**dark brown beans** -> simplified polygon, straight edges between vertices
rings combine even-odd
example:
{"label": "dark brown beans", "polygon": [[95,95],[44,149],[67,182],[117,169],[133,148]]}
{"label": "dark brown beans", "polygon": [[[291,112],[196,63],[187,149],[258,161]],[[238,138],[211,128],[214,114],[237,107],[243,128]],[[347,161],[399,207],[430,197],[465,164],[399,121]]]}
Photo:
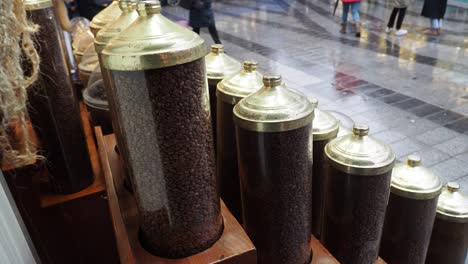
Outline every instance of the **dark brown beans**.
{"label": "dark brown beans", "polygon": [[391,172],[379,175],[367,176],[348,174],[329,166],[329,172],[326,179],[324,219],[322,233],[322,238],[324,246],[331,252],[340,263],[347,264],[366,264],[374,263],[378,256],[379,248],[387,203],[389,198],[390,186]]}
{"label": "dark brown beans", "polygon": [[39,24],[40,28],[36,41],[41,59],[39,79],[29,91],[29,100],[28,111],[36,133],[41,143],[43,154],[47,159],[47,165],[49,172],[49,177],[54,190],[59,193],[71,193],[79,191],[90,185],[93,181],[93,175],[83,127],[81,120],[79,104],[75,91],[72,85],[67,66],[63,47],[62,32],[60,28],[53,8],[47,8],[27,12],[33,22]]}
{"label": "dark brown beans", "polygon": [[435,217],[437,204],[437,198],[422,200],[411,199],[399,196],[395,194],[391,193],[385,221],[380,252],[380,256],[389,263],[414,264],[424,264],[426,257],[433,225]]}
{"label": "dark brown beans", "polygon": [[209,80],[209,97],[210,103],[211,117],[211,121],[213,132],[215,150],[217,150],[217,127],[216,123],[217,119],[217,112],[216,114],[217,107],[216,94],[217,84],[222,80],[216,81],[218,80]]}
{"label": "dark brown beans", "polygon": [[320,240],[321,236],[322,224],[323,220],[324,200],[324,196],[325,180],[327,173],[327,168],[325,160],[324,148],[330,140],[322,140],[318,141],[313,141],[313,159],[314,159],[312,175],[312,232],[315,237]]}
{"label": "dark brown beans", "polygon": [[236,127],[237,134],[239,157],[239,168],[240,172],[244,221],[244,227],[257,249],[258,263],[263,264],[304,264],[310,262],[312,255],[310,247],[311,231],[311,199],[312,181],[311,172],[312,168],[311,137],[311,125],[294,130],[282,132],[271,132],[265,133],[251,131]]}
{"label": "dark brown beans", "polygon": [[141,241],[146,250],[158,256],[176,258],[192,255],[208,248],[220,237],[223,228],[220,210],[220,202],[216,187],[214,154],[208,95],[206,85],[204,58],[196,61],[171,67],[141,71],[111,71],[111,77],[109,98],[114,103],[117,129],[123,133],[119,143],[119,149],[130,173],[140,216]]}
{"label": "dark brown beans", "polygon": [[468,248],[468,222],[463,223],[453,222],[437,217],[436,218],[432,233],[430,244],[426,261],[427,264],[439,264],[443,263],[458,264],[462,264],[466,263]]}

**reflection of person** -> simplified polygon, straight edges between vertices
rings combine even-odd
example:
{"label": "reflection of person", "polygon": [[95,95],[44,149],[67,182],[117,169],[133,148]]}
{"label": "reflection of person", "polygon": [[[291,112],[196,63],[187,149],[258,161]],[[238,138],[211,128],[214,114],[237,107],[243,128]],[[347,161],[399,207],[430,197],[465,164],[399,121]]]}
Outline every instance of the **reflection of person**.
{"label": "reflection of person", "polygon": [[189,13],[189,23],[193,30],[195,32],[199,34],[202,27],[208,27],[209,32],[213,40],[217,44],[221,44],[215,24],[215,20],[214,15],[212,8],[212,0],[194,0]]}
{"label": "reflection of person", "polygon": [[407,34],[407,30],[401,28],[405,15],[408,4],[406,0],[393,0],[392,3],[393,7],[394,7],[389,20],[386,31],[388,33],[390,33],[393,29],[396,17],[398,16],[395,35],[397,36],[401,36]]}
{"label": "reflection of person", "polygon": [[440,35],[440,31],[442,26],[442,21],[444,17],[447,5],[447,0],[425,0],[424,3],[421,15],[425,17],[430,18],[431,26],[429,29],[424,30],[424,33],[430,35],[436,36]]}
{"label": "reflection of person", "polygon": [[346,33],[347,19],[349,11],[351,8],[351,12],[355,25],[356,32],[355,33],[356,37],[360,37],[361,35],[361,28],[359,12],[360,4],[360,0],[342,0],[343,4],[342,25],[340,32],[342,33]]}

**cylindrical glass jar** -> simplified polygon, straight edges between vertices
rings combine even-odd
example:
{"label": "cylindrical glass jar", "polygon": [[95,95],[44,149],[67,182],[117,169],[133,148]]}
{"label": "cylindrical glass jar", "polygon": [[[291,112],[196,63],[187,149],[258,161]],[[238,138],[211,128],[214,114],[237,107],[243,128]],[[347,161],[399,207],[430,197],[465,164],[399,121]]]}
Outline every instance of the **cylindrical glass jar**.
{"label": "cylindrical glass jar", "polygon": [[112,40],[102,52],[103,67],[109,70],[110,93],[108,99],[113,101],[115,120],[114,124],[122,133],[119,144],[119,149],[125,162],[131,177],[140,218],[140,240],[144,248],[153,254],[164,257],[177,258],[192,255],[208,248],[220,238],[223,228],[222,217],[220,213],[220,202],[216,186],[214,154],[209,104],[204,61],[205,48],[204,41],[196,33],[184,28],[162,16],[159,1],[143,1],[138,3],[139,18],[133,24]]}
{"label": "cylindrical glass jar", "polygon": [[96,36],[100,29],[101,29],[116,18],[121,13],[121,9],[119,7],[118,1],[114,0],[112,3],[96,15],[95,15],[90,23],[90,29],[94,36]]}
{"label": "cylindrical glass jar", "polygon": [[79,77],[82,83],[85,88],[88,86],[88,83],[90,76],[96,67],[99,66],[99,60],[93,43],[91,43],[85,51],[81,59],[81,61],[78,65],[78,71]]}
{"label": "cylindrical glass jar", "polygon": [[83,92],[83,99],[86,105],[90,115],[90,120],[93,127],[100,126],[104,135],[110,134],[113,132],[108,103],[106,93],[105,93],[103,80],[101,79],[88,86]]}
{"label": "cylindrical glass jar", "polygon": [[216,131],[217,127],[216,123],[217,119],[216,115],[217,109],[216,105],[217,101],[216,96],[217,87],[218,83],[225,78],[241,71],[242,67],[241,63],[233,58],[224,53],[224,46],[220,44],[213,44],[211,47],[211,52],[207,55],[205,57],[206,73],[208,81],[209,94],[211,114],[211,119],[213,130],[214,136],[215,150],[217,149],[216,145],[217,139],[216,140],[217,133]]}
{"label": "cylindrical glass jar", "polygon": [[431,264],[449,263],[452,264],[462,264],[466,263],[468,248],[468,197],[459,192],[459,185],[454,182],[449,182],[439,197],[436,216],[430,242],[426,263]]}
{"label": "cylindrical glass jar", "polygon": [[63,36],[51,1],[25,1],[25,6],[28,15],[32,21],[40,26],[40,30],[36,37],[36,42],[41,60],[39,80],[28,90],[28,110],[33,126],[41,144],[42,153],[46,158],[46,162],[49,172],[49,178],[54,191],[60,193],[72,193],[82,190],[91,184],[94,179],[81,117],[79,103],[70,78],[62,43]]}
{"label": "cylindrical glass jar", "polygon": [[374,263],[377,259],[386,209],[390,192],[391,171],[395,160],[395,156],[390,147],[368,136],[369,128],[363,125],[354,125],[353,134],[334,139],[326,145],[325,152],[328,172],[325,184],[325,197],[324,218],[322,232],[322,240],[324,245],[335,257],[340,263],[353,264]]}
{"label": "cylindrical glass jar", "polygon": [[283,264],[296,263],[310,263],[312,256],[310,245],[311,234],[312,148],[312,139],[311,135],[314,110],[313,105],[301,94],[287,88],[283,85],[280,75],[264,76],[264,86],[257,92],[241,100],[234,108],[234,115],[238,148],[239,166],[244,223],[244,227],[257,249],[258,263],[279,263]]}
{"label": "cylindrical glass jar", "polygon": [[[321,235],[323,217],[324,195],[324,185],[327,172],[326,170],[324,149],[327,143],[337,136],[339,129],[339,121],[332,115],[327,112],[315,107],[315,115],[313,122],[313,160],[312,181],[312,234],[318,239],[320,239]],[[318,101],[314,99],[312,101],[314,107],[318,106]]]}
{"label": "cylindrical glass jar", "polygon": [[421,160],[419,156],[415,155],[410,155],[405,163],[396,164],[392,172],[391,187],[391,192],[385,220],[380,251],[380,256],[389,263],[414,264],[424,264],[426,258],[428,247],[435,217],[438,197],[442,189],[442,184],[439,178],[429,170],[421,166]]}
{"label": "cylindrical glass jar", "polygon": [[242,223],[242,209],[240,193],[240,185],[238,171],[238,166],[235,133],[235,127],[233,119],[233,108],[240,100],[263,87],[262,74],[257,71],[257,62],[251,61],[245,61],[243,65],[243,70],[239,73],[226,78],[218,84],[216,93],[217,99],[217,136],[218,140],[217,149],[217,181],[221,197],[238,221]]}

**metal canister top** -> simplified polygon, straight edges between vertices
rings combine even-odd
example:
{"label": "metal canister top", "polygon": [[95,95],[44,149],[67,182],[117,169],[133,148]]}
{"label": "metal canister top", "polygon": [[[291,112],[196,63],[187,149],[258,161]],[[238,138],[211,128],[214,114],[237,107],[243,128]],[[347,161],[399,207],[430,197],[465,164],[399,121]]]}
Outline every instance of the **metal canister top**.
{"label": "metal canister top", "polygon": [[110,22],[114,20],[121,14],[121,10],[119,7],[118,1],[114,0],[112,3],[96,15],[93,18],[90,24],[90,28],[95,37],[101,28],[102,29],[105,26]]}
{"label": "metal canister top", "polygon": [[391,185],[391,192],[397,195],[412,199],[431,199],[438,196],[442,190],[442,183],[439,177],[430,170],[422,166],[421,165],[421,158],[417,155],[413,155],[409,155],[406,162],[395,165],[392,172]]}
{"label": "metal canister top", "polygon": [[169,20],[160,13],[161,9],[159,1],[152,0],[148,0],[137,3],[137,9],[139,16],[130,26],[110,41],[102,53],[103,66],[108,69],[126,71],[143,70],[160,68],[183,64],[194,61],[205,56],[206,50],[203,39],[198,34],[179,25]]}
{"label": "metal canister top", "polygon": [[51,0],[23,0],[24,8],[29,11],[43,9],[48,8],[53,6],[53,4]]}
{"label": "metal canister top", "polygon": [[318,99],[311,99],[311,103],[315,106],[315,116],[313,122],[313,140],[316,141],[326,140],[334,138],[337,136],[339,128],[339,121],[332,115],[326,111],[320,110],[322,109],[317,108],[318,103]]}
{"label": "metal canister top", "polygon": [[130,1],[126,0],[127,1],[122,0],[118,1],[119,7],[122,12],[116,19],[109,23],[100,30],[97,34],[95,38],[94,43],[96,47],[96,52],[101,53],[102,51],[113,37],[117,36],[121,31],[125,29],[129,26],[138,18],[138,14],[136,10],[138,4],[134,0]]}
{"label": "metal canister top", "polygon": [[388,145],[381,142],[368,135],[369,133],[369,127],[365,125],[354,125],[352,134],[344,136],[334,139],[326,145],[325,150],[326,157],[330,164],[337,169],[346,173],[360,175],[367,175],[372,176],[382,174],[388,172],[393,168],[395,160],[395,155],[392,150]]}
{"label": "metal canister top", "polygon": [[238,73],[224,79],[217,85],[217,90],[216,94],[221,100],[225,102],[233,105],[237,103],[242,99],[263,87],[262,74],[259,72],[257,70],[258,65],[256,61],[244,61],[243,70]]}
{"label": "metal canister top", "polygon": [[205,60],[207,76],[209,82],[214,82],[215,85],[220,81],[226,77],[230,76],[237,73],[241,70],[242,66],[240,62],[235,59],[224,53],[224,46],[221,44],[213,44],[211,47],[211,52],[205,56]]}
{"label": "metal canister top", "polygon": [[263,78],[263,88],[241,100],[234,108],[234,120],[236,124],[244,129],[261,132],[277,132],[297,129],[309,125],[313,121],[314,115],[314,107],[310,102],[303,94],[287,88],[283,83],[280,75],[275,74],[271,75],[265,75]]}
{"label": "metal canister top", "polygon": [[458,183],[454,182],[449,182],[443,190],[439,197],[437,208],[437,217],[445,219],[454,222],[468,223],[468,197],[463,194],[459,191],[459,187]]}

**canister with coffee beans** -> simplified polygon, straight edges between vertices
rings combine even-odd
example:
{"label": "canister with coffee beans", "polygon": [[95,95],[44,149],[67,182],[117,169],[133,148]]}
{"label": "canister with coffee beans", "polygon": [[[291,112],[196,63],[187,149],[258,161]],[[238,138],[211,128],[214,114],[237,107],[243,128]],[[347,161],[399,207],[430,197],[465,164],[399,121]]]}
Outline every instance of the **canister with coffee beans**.
{"label": "canister with coffee beans", "polygon": [[244,61],[242,71],[236,74],[226,78],[218,84],[216,93],[217,99],[217,136],[218,140],[217,149],[217,177],[218,185],[221,197],[238,221],[242,223],[242,211],[238,170],[237,154],[234,123],[233,118],[233,108],[241,99],[260,89],[263,85],[262,74],[257,71],[258,64],[254,61]]}
{"label": "canister with coffee beans", "polygon": [[283,264],[294,263],[309,263],[312,257],[312,252],[310,246],[311,232],[312,150],[312,124],[314,112],[314,107],[304,95],[289,89],[284,85],[280,75],[265,75],[263,79],[264,86],[258,91],[240,101],[234,108],[234,119],[236,126],[236,136],[238,147],[239,169],[243,210],[244,226],[257,249],[258,263],[279,263]]}
{"label": "canister with coffee beans", "polygon": [[[80,113],[79,102],[70,78],[63,46],[63,35],[51,0],[29,0],[24,2],[25,7],[28,17],[35,23],[39,25],[39,31],[36,35],[36,42],[41,60],[40,65],[40,73],[36,82],[28,91],[28,111],[34,129],[40,142],[41,154],[46,158],[45,162],[49,172],[49,178],[53,191],[63,194],[78,192],[93,183],[94,178],[85,135]],[[30,66],[24,64],[26,72]]]}
{"label": "canister with coffee beans", "polygon": [[414,264],[424,264],[426,257],[436,212],[438,197],[442,189],[442,184],[439,178],[430,170],[421,165],[421,158],[414,154],[407,157],[407,161],[396,165],[392,171],[391,186],[391,192],[385,220],[380,251],[380,256],[389,263]]}
{"label": "canister with coffee beans", "polygon": [[387,204],[389,199],[391,174],[395,159],[395,155],[389,146],[369,136],[369,127],[365,125],[354,125],[352,134],[334,139],[326,145],[325,152],[328,171],[325,184],[325,198],[324,217],[322,233],[322,240],[324,245],[337,259],[340,263],[359,264],[373,263],[377,260]]}
{"label": "canister with coffee beans", "polygon": [[138,3],[137,8],[139,16],[132,25],[113,38],[102,52],[103,67],[109,71],[109,100],[113,101],[115,119],[114,124],[122,134],[119,150],[131,176],[140,219],[140,241],[145,249],[155,255],[168,258],[179,258],[195,254],[212,246],[219,238],[223,230],[223,223],[220,211],[220,201],[216,186],[213,136],[210,120],[210,112],[204,58],[206,50],[203,39],[193,32],[169,20],[162,15],[159,1],[146,0]]}
{"label": "canister with coffee beans", "polygon": [[218,83],[223,79],[234,74],[238,73],[243,68],[240,62],[228,55],[224,53],[224,46],[221,44],[213,44],[211,47],[211,52],[205,56],[206,72],[207,77],[208,81],[211,116],[211,120],[213,128],[215,147],[216,147],[217,138],[216,140],[217,133],[216,131],[217,127],[216,123],[217,119],[216,114],[217,107],[216,106],[217,101],[216,96],[216,92]]}
{"label": "canister with coffee beans", "polygon": [[313,159],[312,182],[312,234],[318,239],[320,239],[322,226],[323,216],[324,186],[326,174],[325,158],[324,149],[327,143],[337,136],[339,129],[339,121],[332,115],[326,111],[317,108],[318,101],[315,99],[310,100],[315,107],[315,117],[313,123]]}
{"label": "canister with coffee beans", "polygon": [[454,182],[449,182],[443,190],[439,197],[437,208],[436,218],[434,224],[426,262],[428,264],[438,264],[443,263],[458,264],[462,264],[466,263],[468,248],[468,197],[459,191],[459,185]]}
{"label": "canister with coffee beans", "polygon": [[121,10],[119,7],[118,1],[114,0],[113,2],[104,9],[96,15],[95,15],[90,23],[90,29],[92,33],[96,36],[100,29],[101,29],[110,22],[114,20],[121,14]]}

